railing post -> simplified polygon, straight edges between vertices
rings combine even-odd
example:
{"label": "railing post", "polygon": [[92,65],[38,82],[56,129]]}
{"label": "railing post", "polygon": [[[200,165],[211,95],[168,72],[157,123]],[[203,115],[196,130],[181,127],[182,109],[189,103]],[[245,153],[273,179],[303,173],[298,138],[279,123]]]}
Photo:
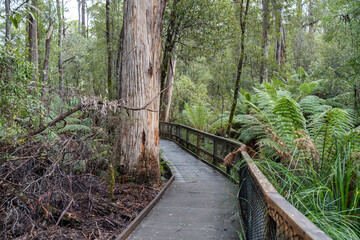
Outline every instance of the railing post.
{"label": "railing post", "polygon": [[197,133],[197,155],[200,156],[200,149],[201,137],[199,133]]}
{"label": "railing post", "polygon": [[170,125],[170,133],[169,136],[170,134],[170,139],[173,139],[173,125]]}
{"label": "railing post", "polygon": [[176,141],[180,143],[180,139],[179,141],[180,137],[179,135],[181,134],[179,134],[180,132],[180,127],[178,126],[176,126]]}
{"label": "railing post", "polygon": [[186,129],[186,148],[189,149],[189,129]]}
{"label": "railing post", "polygon": [[216,156],[217,154],[217,140],[215,139],[213,139],[213,164],[216,165],[217,165],[217,160]]}
{"label": "railing post", "polygon": [[[228,144],[226,144],[227,153],[228,155],[231,151],[232,150],[230,145]],[[226,166],[226,173],[230,175],[231,167],[230,166]]]}

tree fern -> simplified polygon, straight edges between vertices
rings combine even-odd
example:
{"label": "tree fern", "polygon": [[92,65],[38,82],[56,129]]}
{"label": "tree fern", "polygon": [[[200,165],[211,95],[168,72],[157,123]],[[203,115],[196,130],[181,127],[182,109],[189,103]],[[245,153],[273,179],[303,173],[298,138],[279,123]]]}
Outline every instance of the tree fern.
{"label": "tree fern", "polygon": [[194,106],[190,106],[186,104],[185,105],[185,110],[183,111],[183,115],[184,115],[191,126],[200,130],[206,130],[208,126],[208,120],[209,116],[208,109],[204,106],[200,105]]}

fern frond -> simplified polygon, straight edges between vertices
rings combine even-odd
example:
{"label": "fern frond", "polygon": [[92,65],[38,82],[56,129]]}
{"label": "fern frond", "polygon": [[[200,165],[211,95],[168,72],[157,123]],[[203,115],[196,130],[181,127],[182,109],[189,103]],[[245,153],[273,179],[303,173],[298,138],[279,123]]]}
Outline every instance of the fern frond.
{"label": "fern frond", "polygon": [[62,128],[57,131],[59,134],[64,133],[69,131],[70,132],[75,133],[77,132],[90,133],[90,131],[91,131],[89,127],[79,124],[71,124],[67,125],[63,128]]}
{"label": "fern frond", "polygon": [[299,105],[292,99],[288,97],[283,97],[277,101],[275,106],[273,109],[273,113],[277,116],[279,120],[277,124],[278,128],[278,132],[279,132],[281,136],[286,135],[295,135],[297,130],[301,129],[305,129],[306,125],[306,121],[303,115]]}

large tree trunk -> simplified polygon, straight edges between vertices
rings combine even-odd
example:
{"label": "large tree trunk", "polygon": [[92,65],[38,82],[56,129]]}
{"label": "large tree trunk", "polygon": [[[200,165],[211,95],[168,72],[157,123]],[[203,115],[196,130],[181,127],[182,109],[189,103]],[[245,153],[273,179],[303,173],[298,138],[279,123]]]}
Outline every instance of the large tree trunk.
{"label": "large tree trunk", "polygon": [[28,35],[28,46],[29,62],[33,63],[35,65],[35,69],[33,77],[34,80],[38,79],[38,45],[37,24],[37,20],[35,16],[37,15],[37,0],[33,0],[32,3],[32,14],[29,14]]}
{"label": "large tree trunk", "polygon": [[59,26],[58,31],[59,39],[58,43],[59,51],[58,63],[59,79],[59,90],[63,90],[63,70],[62,51],[63,33],[64,22],[62,16],[63,6],[60,5],[60,0],[56,0],[57,9],[57,13]]}
{"label": "large tree trunk", "polygon": [[43,80],[42,97],[42,101],[45,102],[46,95],[46,91],[45,91],[47,83],[48,83],[48,76],[49,68],[50,54],[51,48],[50,43],[51,45],[51,39],[53,30],[53,26],[51,24],[45,43],[45,49],[44,66],[43,75],[42,82]]}
{"label": "large tree trunk", "polygon": [[166,87],[163,95],[162,102],[162,106],[160,116],[160,120],[168,122],[169,120],[170,108],[172,99],[173,87],[175,77],[176,63],[177,60],[175,56],[172,56],[169,61],[169,65],[167,74]]}
{"label": "large tree trunk", "polygon": [[234,94],[232,102],[228,124],[227,129],[227,135],[230,136],[230,133],[234,117],[237,104],[237,101],[240,88],[240,83],[245,57],[245,40],[246,24],[250,1],[246,0],[245,10],[244,7],[244,0],[241,0],[240,5],[240,18],[241,34],[240,47],[241,53],[240,51],[240,56],[237,68],[237,75],[235,85]]}
{"label": "large tree trunk", "polygon": [[10,0],[5,0],[5,12],[6,16],[5,29],[5,43],[9,41],[11,37],[10,28],[11,25],[9,24],[11,23],[10,18]]}
{"label": "large tree trunk", "polygon": [[118,132],[114,151],[117,163],[124,174],[135,176],[138,182],[144,182],[153,185],[158,185],[160,181],[159,154],[159,112],[160,97],[161,39],[161,33],[163,13],[166,5],[166,0],[124,0],[124,39],[123,48],[124,56],[122,59],[121,69],[122,80],[121,97],[125,104],[132,107],[140,107],[148,105],[146,109],[138,111],[127,111],[126,118],[122,120],[118,128]]}
{"label": "large tree trunk", "polygon": [[262,56],[263,58],[261,63],[260,76],[260,83],[267,82],[268,80],[268,70],[267,66],[268,56],[268,50],[269,46],[268,33],[270,27],[269,20],[269,0],[262,0],[263,22],[262,42]]}
{"label": "large tree trunk", "polygon": [[82,2],[81,1],[82,7],[81,5],[82,17],[82,23],[81,21],[82,27],[82,33],[83,37],[86,37],[86,20],[85,22],[86,16],[85,18],[86,14],[86,0],[81,0]]}
{"label": "large tree trunk", "polygon": [[112,83],[112,52],[111,45],[110,26],[110,0],[106,0],[106,33],[107,53],[108,57],[107,68],[108,72],[107,73],[107,80],[108,94],[109,100],[112,100],[113,96],[112,95],[113,90]]}

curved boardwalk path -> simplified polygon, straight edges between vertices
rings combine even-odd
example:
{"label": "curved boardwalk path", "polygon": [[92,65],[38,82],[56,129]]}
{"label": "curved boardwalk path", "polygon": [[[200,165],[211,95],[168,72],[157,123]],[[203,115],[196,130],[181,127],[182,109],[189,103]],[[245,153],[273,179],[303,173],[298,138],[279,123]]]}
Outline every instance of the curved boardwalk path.
{"label": "curved boardwalk path", "polygon": [[175,181],[159,202],[134,231],[129,239],[153,240],[172,239],[180,240],[227,239],[239,239],[238,235],[237,198],[236,200],[237,187],[222,175],[190,154],[175,143],[167,140],[162,140],[160,145],[164,157],[170,164],[176,177]]}

